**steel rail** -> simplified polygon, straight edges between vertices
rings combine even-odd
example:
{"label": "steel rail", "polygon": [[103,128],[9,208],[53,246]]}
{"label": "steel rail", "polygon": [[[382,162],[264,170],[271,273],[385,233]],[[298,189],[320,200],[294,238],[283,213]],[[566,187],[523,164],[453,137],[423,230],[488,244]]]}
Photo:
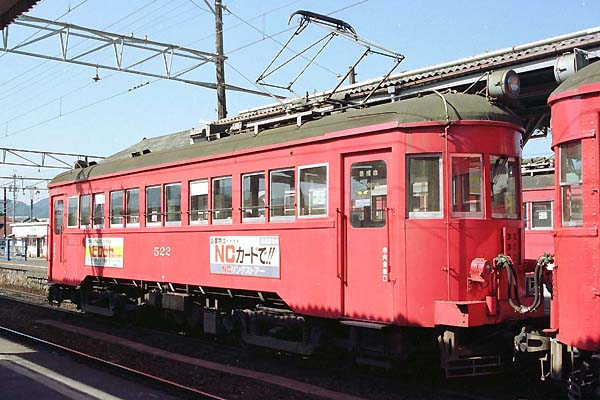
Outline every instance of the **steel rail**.
{"label": "steel rail", "polygon": [[6,327],[0,325],[0,330],[19,337],[74,355],[81,358],[93,361],[102,365],[121,370],[134,375],[170,386],[176,389],[191,393],[195,396],[202,396],[199,398],[218,400],[228,400],[228,399],[194,388],[187,386],[141,371],[110,361],[58,344]]}

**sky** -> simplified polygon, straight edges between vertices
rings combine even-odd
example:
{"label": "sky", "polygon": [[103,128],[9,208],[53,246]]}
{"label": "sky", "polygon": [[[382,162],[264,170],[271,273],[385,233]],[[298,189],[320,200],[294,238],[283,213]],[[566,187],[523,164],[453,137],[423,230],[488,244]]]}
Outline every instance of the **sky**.
{"label": "sky", "polygon": [[[294,18],[289,26],[288,19],[295,10],[308,10],[342,19],[352,25],[359,35],[406,57],[396,72],[411,70],[599,26],[600,1],[534,0],[530,1],[454,0],[415,1],[401,0],[222,0],[226,7],[224,14],[224,46],[227,60],[225,76],[228,84],[254,89],[253,83],[293,33],[298,21]],[[167,134],[202,125],[217,118],[215,91],[193,85],[98,69],[99,81],[94,82],[96,68],[45,60],[21,55],[0,53],[0,147],[106,156],[120,151],[144,138]],[[26,15],[172,44],[214,53],[214,19],[203,0],[43,0]],[[299,94],[330,89],[364,50],[338,36],[292,88]],[[242,110],[272,103],[272,98],[236,92],[227,92],[227,103],[230,117]],[[370,55],[358,69],[358,81],[383,76],[391,66],[391,60]],[[52,177],[58,171],[0,165],[0,176]],[[297,36],[290,43],[291,50],[300,51],[326,33],[313,25]],[[299,58],[269,78],[269,83],[286,85],[302,67]],[[215,82],[215,73],[213,64],[208,64],[184,76],[193,80]],[[9,29],[9,47],[19,43],[38,31],[11,25]],[[32,49],[55,56],[60,55],[60,43],[57,37],[37,43]],[[549,140],[540,139],[527,145],[525,155],[550,154]],[[91,64],[114,63],[114,55],[108,50],[85,58]],[[163,73],[162,60],[142,64],[143,71]],[[91,43],[71,37],[70,45],[74,51],[90,49]],[[134,60],[138,54],[124,50],[124,60]],[[177,64],[174,69],[183,68],[186,64]],[[30,199],[20,193],[19,200]],[[0,187],[8,181],[0,179]]]}

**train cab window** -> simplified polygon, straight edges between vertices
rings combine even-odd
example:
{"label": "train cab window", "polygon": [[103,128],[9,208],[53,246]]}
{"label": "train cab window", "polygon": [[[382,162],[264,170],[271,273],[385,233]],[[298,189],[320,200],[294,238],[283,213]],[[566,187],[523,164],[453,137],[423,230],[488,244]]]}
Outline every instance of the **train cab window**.
{"label": "train cab window", "polygon": [[165,199],[164,203],[166,208],[165,221],[165,225],[177,225],[181,223],[181,186],[180,182],[175,184],[171,184],[165,185],[164,193]]}
{"label": "train cab window", "polygon": [[64,204],[63,200],[56,200],[54,206],[53,220],[54,230],[54,234],[61,234],[64,222]]}
{"label": "train cab window", "polygon": [[583,221],[582,186],[583,182],[582,171],[582,162],[581,141],[577,140],[559,145],[560,157],[560,184],[562,204],[562,225],[568,227],[583,226]]}
{"label": "train cab window", "polygon": [[260,173],[246,174],[242,176],[242,222],[259,222],[264,221],[265,215],[265,173]]}
{"label": "train cab window", "polygon": [[552,229],[553,225],[552,216],[552,201],[536,201],[531,203],[531,229]]}
{"label": "train cab window", "polygon": [[442,159],[440,155],[415,155],[407,157],[407,170],[408,180],[407,189],[408,198],[407,202],[409,218],[439,218],[443,216],[442,205]]}
{"label": "train cab window", "polygon": [[82,195],[80,197],[79,216],[79,220],[80,228],[85,228],[89,227],[90,222],[90,218],[91,196],[89,195]]}
{"label": "train cab window", "polygon": [[212,187],[213,223],[232,223],[232,179],[230,175],[229,177],[216,178],[212,180]]}
{"label": "train cab window", "polygon": [[452,156],[451,161],[452,185],[452,217],[477,218],[483,217],[482,202],[482,161],[481,156]]}
{"label": "train cab window", "polygon": [[270,204],[270,220],[293,220],[295,215],[295,171],[292,167],[291,169],[286,169],[271,171],[270,176],[269,188],[270,192],[269,200]]}
{"label": "train cab window", "polygon": [[125,191],[125,217],[126,227],[138,227],[139,225],[140,210],[139,189],[135,188],[136,189],[129,189]]}
{"label": "train cab window", "polygon": [[92,211],[93,211],[92,215],[93,225],[95,229],[100,229],[104,227],[104,211],[105,197],[104,193],[98,193],[93,195],[93,207]]}
{"label": "train cab window", "polygon": [[114,191],[110,193],[110,214],[109,218],[111,227],[123,227],[123,206],[124,202],[123,191]]}
{"label": "train cab window", "polygon": [[72,228],[78,227],[78,215],[79,199],[77,196],[68,198],[67,213],[68,213],[67,220],[67,227]]}
{"label": "train cab window", "polygon": [[299,212],[301,217],[314,216],[326,216],[328,212],[328,165],[314,165],[310,166],[299,167],[299,173],[300,205]]}
{"label": "train cab window", "polygon": [[384,161],[379,160],[352,164],[350,176],[350,220],[352,227],[358,228],[384,227],[386,222],[387,194],[387,169]]}
{"label": "train cab window", "polygon": [[150,187],[146,187],[146,226],[156,226],[161,225],[161,186],[152,186]]}
{"label": "train cab window", "polygon": [[207,179],[204,179],[190,182],[190,186],[189,190],[190,194],[190,213],[189,211],[190,224],[204,224],[208,223],[208,194],[209,188]]}
{"label": "train cab window", "polygon": [[518,164],[515,158],[504,156],[490,156],[491,180],[492,206],[492,218],[518,219],[518,203],[517,180],[519,177]]}

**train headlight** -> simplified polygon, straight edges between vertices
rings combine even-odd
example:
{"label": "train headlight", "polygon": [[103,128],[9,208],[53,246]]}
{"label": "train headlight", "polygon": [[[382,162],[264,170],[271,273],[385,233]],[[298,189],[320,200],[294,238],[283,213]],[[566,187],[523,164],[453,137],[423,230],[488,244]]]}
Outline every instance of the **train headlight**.
{"label": "train headlight", "polygon": [[518,74],[513,70],[501,70],[492,72],[488,77],[487,85],[488,95],[493,98],[506,98],[513,99],[519,96],[520,90],[520,80]]}

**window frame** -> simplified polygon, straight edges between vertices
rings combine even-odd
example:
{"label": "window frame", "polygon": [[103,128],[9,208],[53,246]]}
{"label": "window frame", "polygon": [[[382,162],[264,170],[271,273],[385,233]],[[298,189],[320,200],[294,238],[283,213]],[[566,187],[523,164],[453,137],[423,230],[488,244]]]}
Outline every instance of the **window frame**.
{"label": "window frame", "polygon": [[[488,155],[489,167],[489,181],[490,199],[489,197],[491,215],[492,219],[502,219],[517,220],[522,219],[521,213],[523,209],[516,206],[519,203],[520,195],[522,199],[522,191],[521,189],[522,185],[521,178],[520,161],[519,157],[510,155],[491,153]],[[500,158],[505,157],[509,160],[514,160],[516,166],[515,177],[515,214],[500,213],[494,212],[494,194],[492,185],[493,183],[493,176],[492,157]]]}
{"label": "window frame", "polygon": [[[162,226],[163,216],[162,217],[163,209],[162,201],[163,196],[163,192],[162,185],[149,185],[145,186],[145,190],[144,213],[145,226],[150,227],[157,227]],[[159,192],[159,212],[157,213],[158,217],[158,221],[148,221],[148,215],[154,215],[154,213],[148,214],[148,189],[154,189],[158,188]]]}
{"label": "window frame", "polygon": [[[538,231],[546,231],[550,230],[550,231],[554,229],[554,220],[553,216],[554,208],[554,202],[551,200],[540,200],[534,201],[529,202],[531,218],[531,221],[529,229],[533,231],[533,230]],[[550,227],[534,227],[534,203],[550,203],[550,207],[549,212],[550,218],[549,218],[551,223]]]}
{"label": "window frame", "polygon": [[[91,225],[92,221],[91,222],[92,212],[92,203],[93,197],[92,195],[88,193],[89,194],[80,195],[79,198],[79,214],[78,212],[79,228],[82,229],[89,229]],[[83,210],[82,203],[82,202],[84,198],[88,198],[88,217],[86,223],[82,223],[83,218],[81,214]]]}
{"label": "window frame", "polygon": [[[91,218],[92,225],[94,229],[103,229],[105,225],[106,198],[105,192],[92,193]],[[96,197],[103,197],[102,208],[102,224],[96,224],[96,204],[97,206]]]}
{"label": "window frame", "polygon": [[[296,186],[296,199],[297,208],[296,206],[297,218],[300,219],[325,218],[329,217],[329,181],[330,183],[329,174],[329,162],[324,162],[326,163],[322,163],[303,165],[297,167]],[[314,214],[304,215],[300,215],[302,208],[302,197],[300,181],[301,177],[301,171],[305,169],[315,168],[324,166],[326,169],[326,173],[325,192],[326,196],[325,209],[325,213],[313,215]]]}
{"label": "window frame", "polygon": [[[450,185],[449,189],[450,193],[450,215],[452,218],[463,219],[481,219],[485,218],[486,206],[486,198],[484,184],[485,167],[483,154],[479,153],[453,153],[449,155],[450,161],[449,169],[450,171]],[[481,210],[473,212],[471,211],[467,211],[455,212],[453,209],[454,203],[455,187],[453,178],[454,178],[453,158],[478,158],[480,163],[480,177],[479,181],[480,197],[480,206]]]}
{"label": "window frame", "polygon": [[[261,223],[266,221],[266,215],[268,207],[266,200],[266,190],[267,186],[266,175],[265,171],[258,171],[256,172],[246,173],[242,173],[240,177],[241,179],[241,194],[240,199],[241,205],[240,209],[241,213],[241,223]],[[244,177],[258,176],[263,175],[263,193],[264,191],[263,198],[264,205],[262,208],[263,212],[263,216],[253,217],[244,217],[244,211],[250,207],[244,207],[244,198],[245,194],[244,189]],[[260,210],[261,208],[259,205],[256,210]]]}
{"label": "window frame", "polygon": [[[290,221],[294,221],[298,213],[297,192],[297,179],[298,175],[295,167],[288,167],[284,168],[280,168],[269,170],[269,196],[268,207],[269,221],[279,222]],[[293,173],[294,194],[293,211],[293,215],[285,215],[285,192],[284,197],[283,210],[284,215],[279,216],[275,215],[276,216],[272,215],[273,206],[272,203],[273,195],[272,191],[274,186],[272,183],[272,173],[282,172],[285,171],[292,171]]]}
{"label": "window frame", "polygon": [[[125,223],[125,190],[115,190],[109,192],[109,228],[123,228]],[[121,223],[113,223],[113,218],[120,218],[118,217],[114,217],[113,212],[113,193],[121,193],[121,214],[120,219],[121,217]]]}
{"label": "window frame", "polygon": [[[584,223],[584,217],[583,213],[584,207],[583,189],[584,181],[583,152],[583,141],[580,139],[576,139],[558,144],[559,152],[559,164],[558,179],[560,192],[559,193],[561,212],[561,226],[567,228],[574,228],[583,227]],[[563,182],[563,157],[564,147],[574,143],[579,143],[580,149],[581,175],[579,182],[575,183],[567,181]],[[579,187],[581,191],[581,207],[582,211],[581,220],[573,221],[565,221],[565,208],[563,192],[565,188],[572,188],[574,187]]]}
{"label": "window frame", "polygon": [[[140,227],[140,218],[143,214],[145,222],[145,211],[142,215],[140,208],[140,187],[131,187],[133,188],[124,189],[124,195],[123,202],[124,200],[124,205],[123,209],[124,213],[123,215],[124,219],[123,221],[126,228],[135,228]],[[137,216],[138,222],[128,222],[129,217],[134,217],[135,215],[129,215],[128,201],[127,194],[132,191],[137,191]]]}
{"label": "window frame", "polygon": [[[67,228],[78,228],[79,226],[79,197],[78,195],[76,196],[71,196],[67,197]],[[74,219],[76,223],[73,225],[70,224],[69,214],[69,203],[71,202],[71,198],[76,200],[75,217]]]}
{"label": "window frame", "polygon": [[[210,198],[211,204],[210,202],[211,223],[216,225],[223,224],[233,224],[233,175],[223,175],[225,176],[214,177],[210,179]],[[227,180],[225,179],[229,179],[231,183],[231,208],[221,208],[217,211],[225,210],[229,209],[231,214],[229,218],[215,218],[215,214],[217,210],[215,208],[215,202],[214,195],[215,197],[214,185],[216,181]]]}
{"label": "window frame", "polygon": [[[173,182],[162,185],[162,200],[164,207],[164,226],[181,226],[182,222],[182,186],[181,182]],[[173,212],[169,213],[168,209],[167,196],[167,187],[172,187],[175,186],[179,186],[179,212]],[[173,221],[168,221],[169,214],[174,214],[172,215],[179,214],[179,220]]]}
{"label": "window frame", "polygon": [[[62,198],[54,199],[52,216],[53,226],[53,234],[58,235],[62,234],[65,225],[64,222],[65,215],[64,210],[65,209],[64,204],[64,199]],[[57,211],[59,208],[57,207],[60,202],[61,206],[60,208],[61,212],[60,218],[57,218]]]}
{"label": "window frame", "polygon": [[[388,161],[382,157],[378,158],[376,157],[372,159],[361,161],[352,162],[349,167],[350,171],[348,175],[351,181],[345,182],[350,189],[349,201],[348,205],[350,226],[355,229],[384,229],[389,224],[387,213],[387,203],[389,195],[388,165]],[[368,165],[372,169],[377,167],[375,163],[382,165],[385,171],[385,194],[384,207],[381,209],[373,209],[372,207],[375,202],[373,200],[374,197],[372,189],[367,189],[369,193],[369,206],[371,214],[368,219],[365,217],[364,206],[360,208],[356,207],[356,201],[365,199],[358,199],[357,194],[353,188],[353,183],[356,182],[353,170],[361,165]],[[355,219],[355,211],[360,209],[363,214],[363,218]],[[381,212],[382,218],[373,220],[372,215],[377,212]],[[368,177],[374,177],[379,175],[369,174]],[[366,222],[370,222],[370,224],[362,225]]]}
{"label": "window frame", "polygon": [[[211,218],[211,187],[209,178],[203,178],[199,179],[192,180],[188,182],[188,192],[189,196],[188,203],[188,221],[189,225],[209,225]],[[206,218],[203,220],[198,219],[196,220],[192,220],[192,216],[193,212],[203,212],[200,209],[196,210],[192,210],[192,192],[191,188],[193,184],[201,183],[206,182],[206,209],[204,209],[205,214]]]}
{"label": "window frame", "polygon": [[[405,155],[406,181],[406,199],[407,219],[440,219],[444,218],[444,189],[443,185],[444,181],[443,171],[443,157],[442,153],[411,153]],[[439,183],[438,181],[439,189],[439,202],[440,210],[438,211],[424,212],[416,211],[410,211],[410,200],[412,192],[410,188],[410,160],[418,158],[438,158]]]}

